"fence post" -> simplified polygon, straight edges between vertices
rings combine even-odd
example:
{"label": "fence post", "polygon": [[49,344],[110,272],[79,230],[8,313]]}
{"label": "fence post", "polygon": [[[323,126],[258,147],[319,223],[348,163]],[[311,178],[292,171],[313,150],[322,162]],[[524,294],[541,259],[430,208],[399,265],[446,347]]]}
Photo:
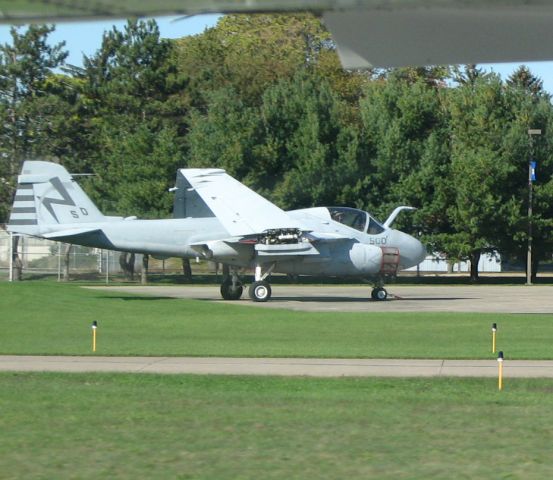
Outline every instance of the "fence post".
{"label": "fence post", "polygon": [[9,282],[13,282],[13,232],[9,232]]}
{"label": "fence post", "polygon": [[109,250],[105,250],[106,254],[106,269],[105,267],[106,275],[106,285],[110,284],[109,283]]}
{"label": "fence post", "polygon": [[60,282],[61,280],[61,246],[62,246],[61,242],[59,242],[57,243],[58,247],[58,276],[57,281]]}

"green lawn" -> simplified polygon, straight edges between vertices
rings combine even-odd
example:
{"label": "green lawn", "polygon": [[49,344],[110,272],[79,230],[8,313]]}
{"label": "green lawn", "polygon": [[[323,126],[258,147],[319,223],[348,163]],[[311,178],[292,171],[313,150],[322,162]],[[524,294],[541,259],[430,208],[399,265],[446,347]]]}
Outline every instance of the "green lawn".
{"label": "green lawn", "polygon": [[0,477],[4,479],[174,478],[215,479],[323,479],[372,478],[378,479],[493,478],[543,479],[552,477],[551,447],[553,440],[553,382],[544,380],[509,380],[503,392],[497,392],[495,379],[329,379],[107,374],[24,374],[0,373]]}
{"label": "green lawn", "polygon": [[492,322],[499,323],[498,346],[508,358],[529,359],[553,359],[553,315],[430,313],[326,313],[296,312],[199,301],[127,295],[115,292],[93,291],[76,286],[46,282],[28,282],[19,284],[0,283],[0,354],[91,354],[91,324],[93,320],[99,321],[97,354],[110,355],[281,356],[318,357],[490,358],[491,341],[490,332]]}

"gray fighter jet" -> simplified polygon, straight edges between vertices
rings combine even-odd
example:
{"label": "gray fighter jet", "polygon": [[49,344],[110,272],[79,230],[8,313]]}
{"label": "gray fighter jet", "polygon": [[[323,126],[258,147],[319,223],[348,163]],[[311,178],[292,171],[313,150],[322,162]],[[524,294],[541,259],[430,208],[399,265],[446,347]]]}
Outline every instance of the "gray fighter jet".
{"label": "gray fighter jet", "polygon": [[177,218],[153,220],[104,216],[91,201],[65,168],[58,164],[41,161],[25,161],[20,177],[8,226],[9,231],[85,246],[170,257],[197,257],[222,263],[230,266],[230,276],[220,285],[223,299],[238,300],[244,292],[239,273],[246,269],[254,269],[255,279],[249,288],[249,295],[253,301],[264,302],[271,298],[270,273],[277,273],[371,278],[375,283],[372,293],[373,300],[386,300],[387,293],[383,286],[384,279],[395,275],[399,270],[417,265],[427,255],[424,246],[412,236],[391,228],[391,224],[400,212],[412,207],[399,206],[382,225],[365,211],[343,207],[322,207],[284,211],[219,169],[180,169],[177,173],[174,214]]}

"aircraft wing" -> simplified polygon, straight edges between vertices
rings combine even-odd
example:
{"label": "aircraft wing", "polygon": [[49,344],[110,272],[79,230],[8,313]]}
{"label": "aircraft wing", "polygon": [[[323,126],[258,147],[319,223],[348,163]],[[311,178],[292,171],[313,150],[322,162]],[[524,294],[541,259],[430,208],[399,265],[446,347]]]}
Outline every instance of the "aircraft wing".
{"label": "aircraft wing", "polygon": [[300,222],[293,219],[278,207],[230,176],[223,169],[181,169],[180,171],[190,185],[202,199],[228,232],[233,236],[245,236],[259,234],[272,229],[302,229]]}
{"label": "aircraft wing", "polygon": [[446,64],[533,61],[553,59],[553,3],[539,0],[475,0],[461,1],[416,0],[390,2],[387,8],[357,9],[324,12],[323,17],[336,42],[344,68],[389,67]]}
{"label": "aircraft wing", "polygon": [[0,0],[0,22],[5,24],[38,21],[44,22],[107,18],[122,18],[170,15],[191,15],[205,13],[312,11],[322,15],[337,44],[339,54],[345,68],[389,67],[413,65],[530,61],[553,59],[553,2],[546,0],[143,0],[120,0],[87,2],[83,0],[70,2],[43,0]]}

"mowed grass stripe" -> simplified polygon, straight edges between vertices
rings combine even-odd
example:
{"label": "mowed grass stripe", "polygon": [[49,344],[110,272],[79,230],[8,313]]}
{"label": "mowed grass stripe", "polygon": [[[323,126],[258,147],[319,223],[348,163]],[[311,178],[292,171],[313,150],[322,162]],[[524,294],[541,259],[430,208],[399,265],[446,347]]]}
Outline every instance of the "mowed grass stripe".
{"label": "mowed grass stripe", "polygon": [[502,393],[497,391],[495,381],[478,379],[315,379],[107,374],[1,374],[0,379],[0,477],[5,478],[113,478],[193,478],[197,479],[368,478],[388,479],[467,478],[552,478],[551,450],[553,413],[553,382],[542,380],[510,380]]}
{"label": "mowed grass stripe", "polygon": [[498,323],[498,348],[505,351],[507,358],[526,359],[553,359],[553,315],[531,314],[419,313],[337,313],[303,312],[257,308],[192,300],[151,297],[85,289],[72,285],[31,282],[18,284],[0,283],[0,354],[59,354],[84,355],[91,354],[91,324],[95,320],[99,323],[97,355],[143,355],[295,357],[378,358],[491,358],[491,323]]}

